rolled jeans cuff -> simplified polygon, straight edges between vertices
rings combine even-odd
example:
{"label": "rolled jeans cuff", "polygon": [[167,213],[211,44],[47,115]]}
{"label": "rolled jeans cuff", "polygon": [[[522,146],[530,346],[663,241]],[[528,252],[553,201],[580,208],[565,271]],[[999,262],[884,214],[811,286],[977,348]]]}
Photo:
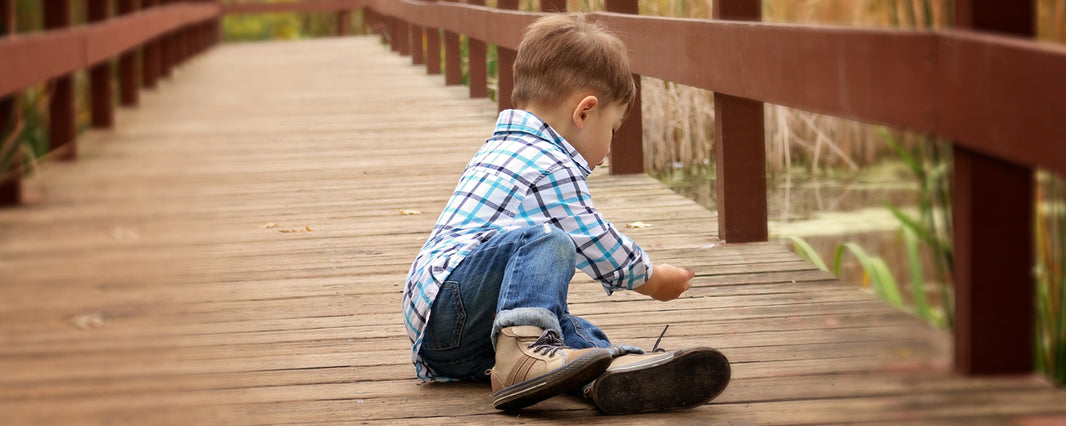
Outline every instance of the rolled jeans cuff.
{"label": "rolled jeans cuff", "polygon": [[493,324],[490,339],[495,351],[498,334],[506,327],[521,326],[535,326],[544,329],[552,329],[561,333],[561,328],[559,320],[552,311],[544,308],[532,307],[522,307],[501,311],[497,314]]}

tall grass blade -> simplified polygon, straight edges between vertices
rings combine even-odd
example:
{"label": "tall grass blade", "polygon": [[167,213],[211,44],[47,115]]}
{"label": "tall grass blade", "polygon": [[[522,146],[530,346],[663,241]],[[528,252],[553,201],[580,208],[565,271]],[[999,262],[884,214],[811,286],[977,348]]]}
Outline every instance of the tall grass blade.
{"label": "tall grass blade", "polygon": [[824,271],[830,271],[822,259],[809,243],[798,237],[792,236],[788,238],[794,242],[794,249],[799,256],[805,260],[812,262],[815,266]]}
{"label": "tall grass blade", "polygon": [[835,251],[833,273],[839,276],[844,255],[850,251],[861,264],[865,275],[869,280],[876,294],[896,307],[903,308],[903,302],[896,281],[883,260],[869,255],[858,244],[851,242],[840,244]]}
{"label": "tall grass blade", "polygon": [[933,323],[939,327],[943,326],[930,307],[926,295],[926,285],[924,275],[924,270],[921,257],[919,240],[914,231],[907,227],[900,228],[903,235],[904,245],[908,261],[910,274],[912,295],[917,315],[927,322]]}

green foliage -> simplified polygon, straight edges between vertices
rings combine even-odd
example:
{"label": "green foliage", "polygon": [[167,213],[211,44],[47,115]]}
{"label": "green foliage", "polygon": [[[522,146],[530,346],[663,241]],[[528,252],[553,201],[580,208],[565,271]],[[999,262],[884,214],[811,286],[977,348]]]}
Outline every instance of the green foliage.
{"label": "green foliage", "polygon": [[[941,326],[950,329],[953,323],[953,294],[951,287],[954,263],[952,240],[952,197],[953,192],[951,179],[950,146],[931,137],[927,137],[909,150],[899,143],[893,135],[883,128],[878,131],[889,146],[894,150],[910,171],[919,185],[918,216],[914,217],[891,205],[886,206],[900,222],[902,226],[916,241],[913,248],[908,246],[908,253],[921,251],[918,242],[928,248],[933,257],[933,262],[938,283],[943,317]],[[912,277],[916,268],[921,268],[920,260],[915,259],[911,261]],[[911,284],[925,288],[924,271],[920,271],[924,274],[920,280]]]}
{"label": "green foliage", "polygon": [[279,39],[295,39],[301,36],[302,29],[299,15],[294,13],[272,13],[268,14],[244,15],[227,16],[223,21],[223,28],[225,41],[249,41]]}
{"label": "green foliage", "polygon": [[873,288],[876,294],[896,307],[903,308],[904,304],[896,281],[882,258],[868,255],[858,244],[847,242],[838,246],[835,253],[832,272],[839,276],[844,255],[848,252],[852,253],[862,265],[864,273],[864,283],[869,283]]}
{"label": "green foliage", "polygon": [[793,242],[795,252],[802,258],[812,263],[820,269],[828,272],[829,270],[815,249],[811,245],[801,238],[793,236],[789,237]]}
{"label": "green foliage", "polygon": [[1039,201],[1035,220],[1037,297],[1036,302],[1037,320],[1036,365],[1039,370],[1061,385],[1066,385],[1066,180],[1050,175],[1043,175],[1037,188]]}

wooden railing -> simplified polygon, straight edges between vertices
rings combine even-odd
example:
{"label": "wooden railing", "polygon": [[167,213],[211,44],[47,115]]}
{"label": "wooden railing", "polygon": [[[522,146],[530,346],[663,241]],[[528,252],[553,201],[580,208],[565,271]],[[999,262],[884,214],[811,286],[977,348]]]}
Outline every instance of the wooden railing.
{"label": "wooden railing", "polygon": [[[138,104],[138,87],[154,88],[159,78],[169,77],[171,69],[218,41],[220,8],[213,0],[170,1],[166,0],[118,0],[113,14],[110,0],[88,0],[88,24],[71,28],[72,0],[45,0],[34,6],[42,8],[46,31],[23,35],[14,35],[14,0],[0,0],[0,20],[6,33],[0,40],[0,142],[9,137],[3,130],[16,127],[14,95],[32,85],[47,82],[50,94],[48,119],[50,152],[53,158],[69,160],[77,157],[76,118],[73,73],[87,69],[90,75],[91,125],[95,128],[113,127],[114,91],[111,63],[118,60],[119,103],[125,107]],[[0,144],[10,152],[2,154],[13,160],[9,170],[0,170],[0,205],[18,204],[21,199],[21,160],[13,144]]]}
{"label": "wooden railing", "polygon": [[[713,21],[635,16],[637,0],[605,0],[609,12],[590,15],[616,31],[627,44],[634,73],[712,90],[715,96],[719,237],[729,242],[765,241],[767,228],[763,102],[931,134],[954,142],[955,369],[967,374],[1024,373],[1032,371],[1033,301],[1032,251],[1033,183],[1035,168],[1066,176],[1066,87],[1060,80],[1066,73],[1066,48],[1032,42],[1035,4],[1031,1],[955,0],[956,30],[915,32],[759,23],[761,0],[716,0]],[[498,0],[499,9],[485,8],[483,0],[464,2],[397,0],[308,0],[294,3],[214,5],[173,5],[97,28],[36,35],[37,49],[18,38],[0,41],[0,97],[29,84],[60,76],[133,47],[142,47],[163,35],[214,22],[222,14],[298,11],[337,12],[340,32],[346,33],[350,10],[363,10],[363,23],[386,36],[391,48],[437,75],[443,50],[445,84],[460,84],[459,34],[468,36],[470,96],[486,97],[485,44],[497,45],[499,70],[498,107],[510,107],[511,69],[523,28],[542,14],[565,9],[565,0],[541,0],[543,13],[517,12],[517,0]],[[618,133],[611,152],[611,173],[641,173],[643,162],[640,115],[634,115]],[[42,47],[75,49],[86,46],[79,59],[56,65]],[[112,46],[91,55],[89,45]]]}

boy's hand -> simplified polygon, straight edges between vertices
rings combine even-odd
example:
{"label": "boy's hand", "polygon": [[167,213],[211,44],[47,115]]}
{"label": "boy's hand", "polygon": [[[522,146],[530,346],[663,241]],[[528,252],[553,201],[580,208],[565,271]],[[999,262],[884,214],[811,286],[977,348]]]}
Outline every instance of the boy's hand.
{"label": "boy's hand", "polygon": [[661,264],[654,268],[653,273],[646,283],[633,290],[661,301],[667,301],[675,299],[691,287],[691,280],[695,274],[693,270],[674,267],[668,264]]}

